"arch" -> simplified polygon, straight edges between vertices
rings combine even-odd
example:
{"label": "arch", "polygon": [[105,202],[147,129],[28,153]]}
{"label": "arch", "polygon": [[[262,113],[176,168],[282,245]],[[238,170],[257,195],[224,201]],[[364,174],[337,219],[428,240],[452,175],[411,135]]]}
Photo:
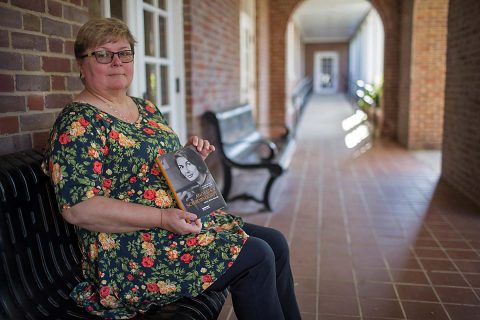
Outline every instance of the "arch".
{"label": "arch", "polygon": [[[297,7],[307,0],[276,0],[275,5],[271,5],[269,9],[269,18],[268,25],[270,30],[269,49],[269,56],[275,59],[270,59],[269,66],[269,88],[270,96],[268,118],[268,122],[270,126],[283,125],[285,117],[285,35],[288,22]],[[398,93],[397,82],[399,75],[398,63],[399,57],[399,14],[400,4],[398,0],[387,1],[381,0],[370,0],[372,5],[378,12],[384,25],[385,39],[384,62],[384,83],[383,104],[384,118],[382,134],[391,137],[395,136],[396,130],[398,107]]]}

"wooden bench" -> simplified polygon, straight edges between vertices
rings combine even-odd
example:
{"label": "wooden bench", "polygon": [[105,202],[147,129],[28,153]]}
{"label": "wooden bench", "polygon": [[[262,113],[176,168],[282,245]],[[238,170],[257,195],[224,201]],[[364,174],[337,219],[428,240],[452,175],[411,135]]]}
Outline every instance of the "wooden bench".
{"label": "wooden bench", "polygon": [[[41,170],[40,166],[42,155],[34,151],[27,151],[0,157],[0,315],[0,319],[20,320],[25,319],[57,319],[61,320],[74,319],[101,319],[87,313],[77,306],[69,295],[74,286],[81,281],[80,254],[77,237],[73,226],[64,222],[58,210],[53,191],[49,179]],[[227,295],[227,290],[220,292],[206,292],[197,297],[189,299],[185,298],[166,306],[156,308],[145,315],[137,317],[143,319],[203,319],[217,319]]]}
{"label": "wooden bench", "polygon": [[[212,133],[213,142],[217,148],[222,164],[224,175],[224,181],[222,193],[227,201],[233,201],[239,199],[255,201],[264,205],[263,210],[271,211],[272,207],[269,200],[269,195],[274,181],[286,171],[290,164],[295,148],[295,138],[288,133],[275,142],[264,137],[258,130],[254,119],[252,105],[246,104],[220,111],[207,111],[202,116],[203,125]],[[248,171],[262,169],[269,171],[269,177],[263,189],[263,195],[261,199],[249,193],[242,193],[229,198],[233,177],[232,168]]]}

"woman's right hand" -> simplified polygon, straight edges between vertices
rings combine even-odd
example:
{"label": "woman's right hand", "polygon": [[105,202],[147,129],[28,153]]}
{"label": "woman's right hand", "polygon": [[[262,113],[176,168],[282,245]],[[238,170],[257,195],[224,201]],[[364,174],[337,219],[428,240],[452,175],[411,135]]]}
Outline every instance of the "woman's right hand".
{"label": "woman's right hand", "polygon": [[195,234],[200,232],[202,227],[201,220],[197,218],[195,214],[184,211],[177,208],[171,208],[169,209],[163,209],[162,215],[162,224],[161,228],[165,229],[171,232],[182,235],[193,233]]}

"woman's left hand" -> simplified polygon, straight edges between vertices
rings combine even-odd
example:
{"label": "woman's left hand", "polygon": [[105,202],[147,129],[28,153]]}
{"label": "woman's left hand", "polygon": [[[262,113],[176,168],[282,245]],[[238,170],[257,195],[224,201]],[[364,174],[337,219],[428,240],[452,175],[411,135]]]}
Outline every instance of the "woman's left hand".
{"label": "woman's left hand", "polygon": [[203,159],[204,161],[210,153],[214,151],[215,151],[215,147],[213,145],[212,146],[208,140],[200,138],[197,136],[191,136],[188,140],[187,144],[185,145],[191,145],[195,146],[197,150],[201,155]]}

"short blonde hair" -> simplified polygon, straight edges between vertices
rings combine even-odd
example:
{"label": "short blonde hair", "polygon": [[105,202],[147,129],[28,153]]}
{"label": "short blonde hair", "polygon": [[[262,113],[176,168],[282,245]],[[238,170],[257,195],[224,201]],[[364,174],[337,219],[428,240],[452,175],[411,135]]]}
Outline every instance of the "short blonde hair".
{"label": "short blonde hair", "polygon": [[83,25],[78,32],[74,46],[75,57],[78,59],[83,55],[88,48],[92,48],[102,44],[123,40],[127,40],[129,43],[132,51],[134,51],[134,46],[136,42],[127,25],[122,21],[116,18],[99,18],[97,19],[92,19]]}

